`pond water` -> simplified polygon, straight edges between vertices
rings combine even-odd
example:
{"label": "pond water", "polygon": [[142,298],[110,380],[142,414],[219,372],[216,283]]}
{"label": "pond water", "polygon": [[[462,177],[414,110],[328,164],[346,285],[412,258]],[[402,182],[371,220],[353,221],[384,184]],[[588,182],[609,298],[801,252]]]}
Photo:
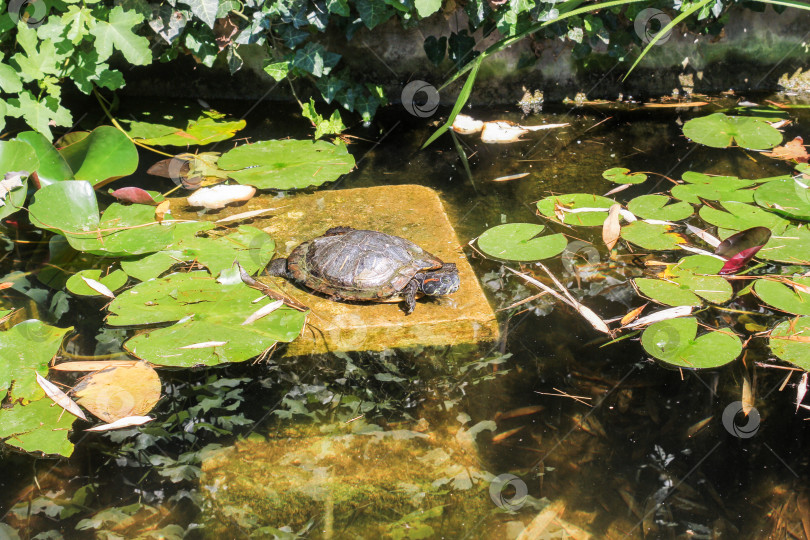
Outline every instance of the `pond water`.
{"label": "pond water", "polygon": [[[510,305],[537,292],[469,248],[465,250],[495,310],[502,333],[500,342],[473,346],[288,358],[276,354],[266,361],[194,370],[160,370],[165,396],[153,413],[158,419],[147,427],[99,435],[75,434],[75,456],[65,460],[36,459],[4,451],[0,465],[0,515],[22,538],[143,537],[278,537],[515,538],[530,523],[522,538],[749,538],[803,536],[810,529],[808,415],[794,406],[799,375],[755,363],[774,364],[766,348],[752,343],[743,359],[710,371],[675,370],[650,359],[635,338],[611,344],[574,311],[544,297],[516,307]],[[644,109],[636,105],[556,106],[523,120],[527,124],[571,122],[567,128],[533,134],[513,145],[485,145],[475,136],[460,136],[470,158],[470,180],[450,139],[445,136],[425,151],[418,148],[437,126],[390,106],[370,125],[350,128],[357,169],[325,190],[416,183],[439,191],[462,245],[500,223],[540,223],[533,203],[551,193],[603,193],[615,186],[600,175],[611,166],[651,172],[649,180],[616,195],[618,201],[666,189],[687,170],[757,179],[791,172],[791,166],[738,149],[717,150],[691,143],[681,133],[682,121],[734,103],[726,97],[697,112],[690,109]],[[550,260],[549,266],[574,295],[605,318],[619,317],[643,303],[627,280],[644,274],[643,254],[611,261],[600,247],[601,262],[588,272]],[[308,124],[290,107],[265,102],[245,116],[249,127],[238,135],[256,139],[308,136]],[[100,350],[92,339],[102,320],[97,308],[73,301],[59,326],[76,325],[80,337],[72,340],[74,355],[91,355]],[[753,385],[759,420],[746,431],[734,430],[735,403],[742,400],[746,377]],[[522,121],[516,108],[465,110],[477,118]],[[810,117],[800,111],[785,132],[785,142],[800,134]],[[599,229],[557,229],[600,246]],[[142,172],[158,158],[143,152],[139,172],[144,188],[160,185]],[[216,109],[241,118],[248,104],[212,103]],[[110,332],[105,352],[115,352],[123,334]],[[501,183],[493,179],[526,172],[529,176]],[[9,258],[2,262],[4,273],[15,263]],[[0,539],[13,532],[0,528]]]}

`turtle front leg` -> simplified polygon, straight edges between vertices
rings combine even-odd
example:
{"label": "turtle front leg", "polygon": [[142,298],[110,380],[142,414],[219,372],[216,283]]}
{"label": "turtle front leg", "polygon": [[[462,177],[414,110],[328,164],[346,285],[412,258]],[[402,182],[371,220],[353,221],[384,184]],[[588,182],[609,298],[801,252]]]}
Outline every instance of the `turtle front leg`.
{"label": "turtle front leg", "polygon": [[419,284],[417,280],[412,279],[404,288],[401,293],[404,300],[406,304],[406,309],[405,307],[406,314],[411,314],[415,308],[416,304],[416,294],[419,288]]}

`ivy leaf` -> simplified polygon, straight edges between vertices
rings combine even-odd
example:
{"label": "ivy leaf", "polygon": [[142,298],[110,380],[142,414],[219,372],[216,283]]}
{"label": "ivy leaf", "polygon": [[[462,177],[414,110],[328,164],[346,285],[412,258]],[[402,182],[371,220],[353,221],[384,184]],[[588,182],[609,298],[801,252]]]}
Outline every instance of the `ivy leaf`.
{"label": "ivy leaf", "polygon": [[317,77],[322,77],[324,70],[324,57],[325,49],[321,44],[308,43],[304,48],[296,50],[293,62],[293,66],[313,75]]}
{"label": "ivy leaf", "polygon": [[185,35],[185,45],[193,54],[196,61],[208,67],[212,67],[217,56],[218,50],[212,30],[203,26],[192,26]]}
{"label": "ivy leaf", "polygon": [[328,11],[344,17],[349,17],[350,13],[348,4],[346,0],[327,0],[326,3]]}
{"label": "ivy leaf", "polygon": [[325,135],[340,134],[347,127],[343,124],[341,116],[338,110],[334,110],[328,121],[316,111],[314,101],[311,97],[309,103],[305,104],[302,111],[303,116],[309,119],[314,125],[316,129],[314,138],[319,139]]}
{"label": "ivy leaf", "polygon": [[475,58],[479,53],[472,50],[475,44],[475,39],[468,35],[466,30],[463,30],[458,33],[451,33],[448,43],[448,51],[450,59],[454,62],[458,70],[464,65]]}
{"label": "ivy leaf", "polygon": [[382,0],[356,0],[355,5],[362,21],[369,30],[370,30],[389,19],[394,14],[393,10],[386,5]]}
{"label": "ivy leaf", "polygon": [[447,46],[447,37],[443,36],[437,39],[435,36],[428,36],[424,42],[423,47],[428,58],[434,65],[439,65],[442,61],[444,59]]}
{"label": "ivy leaf", "polygon": [[146,65],[151,63],[152,57],[149,47],[149,41],[144,37],[136,35],[131,29],[142,22],[144,17],[134,11],[125,11],[121,6],[117,6],[110,11],[109,22],[98,20],[91,32],[96,38],[94,45],[99,55],[99,60],[104,61],[112,55],[113,47],[121,52],[130,64],[139,65]]}
{"label": "ivy leaf", "polygon": [[289,61],[285,61],[281,62],[277,62],[266,65],[263,69],[269,75],[276,81],[279,82],[286,78],[291,68]]}
{"label": "ivy leaf", "polygon": [[182,2],[190,7],[191,12],[208,26],[213,29],[215,23],[218,6],[218,0],[187,0]]}

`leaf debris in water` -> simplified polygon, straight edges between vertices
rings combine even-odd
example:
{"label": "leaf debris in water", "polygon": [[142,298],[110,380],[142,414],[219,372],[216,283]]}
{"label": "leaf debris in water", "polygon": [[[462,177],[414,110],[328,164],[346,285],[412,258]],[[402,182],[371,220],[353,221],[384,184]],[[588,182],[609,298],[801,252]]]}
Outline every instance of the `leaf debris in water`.
{"label": "leaf debris in water", "polygon": [[37,373],[35,373],[37,382],[49,398],[65,410],[83,420],[87,421],[87,419],[83,412],[75,402],[66,394],[55,385]]}

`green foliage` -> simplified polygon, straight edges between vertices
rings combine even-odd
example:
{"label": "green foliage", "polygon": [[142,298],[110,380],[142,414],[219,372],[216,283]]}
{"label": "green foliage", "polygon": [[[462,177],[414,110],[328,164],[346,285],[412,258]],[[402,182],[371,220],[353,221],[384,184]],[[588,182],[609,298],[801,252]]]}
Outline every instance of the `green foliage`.
{"label": "green foliage", "polygon": [[149,330],[130,339],[125,346],[133,355],[158,365],[189,367],[197,365],[215,365],[226,362],[241,362],[257,356],[280,341],[289,342],[298,336],[304,324],[305,313],[285,307],[281,307],[256,321],[244,324],[248,318],[265,304],[253,303],[257,296],[256,292],[240,282],[232,284],[221,284],[204,272],[179,273],[141,283],[119,295],[110,305],[109,324],[115,326],[150,325],[166,323],[174,323],[167,327]]}
{"label": "green foliage", "polygon": [[556,234],[539,236],[546,226],[536,224],[524,223],[516,223],[497,226],[486,231],[478,239],[478,246],[486,255],[497,259],[519,261],[532,261],[549,258],[560,254],[566,248],[567,242],[563,234]]}
{"label": "green foliage", "polygon": [[782,140],[782,134],[764,119],[758,117],[730,116],[720,113],[715,113],[708,116],[691,119],[684,124],[683,129],[684,135],[696,142],[716,148],[724,148],[735,144],[740,147],[752,149],[769,149],[779,144]]}
{"label": "green foliage", "polygon": [[562,222],[569,225],[592,226],[601,226],[607,216],[607,210],[616,202],[608,198],[590,194],[579,193],[575,194],[555,195],[544,198],[537,203],[537,208],[540,213],[554,221],[559,222],[562,214]]}
{"label": "green foliage", "polygon": [[741,343],[738,337],[730,332],[720,332],[716,331],[697,336],[698,326],[697,320],[691,317],[656,322],[647,328],[642,335],[641,343],[645,350],[654,357],[668,364],[689,369],[718,367],[732,361],[738,357],[742,349]]}
{"label": "green foliage", "polygon": [[345,144],[334,144],[323,141],[314,142],[298,140],[268,140],[252,144],[239,146],[223,154],[218,161],[218,166],[227,171],[230,177],[242,184],[248,184],[260,189],[274,189],[278,190],[301,189],[336,180],[339,176],[353,170],[355,163],[354,158],[349,154]]}

